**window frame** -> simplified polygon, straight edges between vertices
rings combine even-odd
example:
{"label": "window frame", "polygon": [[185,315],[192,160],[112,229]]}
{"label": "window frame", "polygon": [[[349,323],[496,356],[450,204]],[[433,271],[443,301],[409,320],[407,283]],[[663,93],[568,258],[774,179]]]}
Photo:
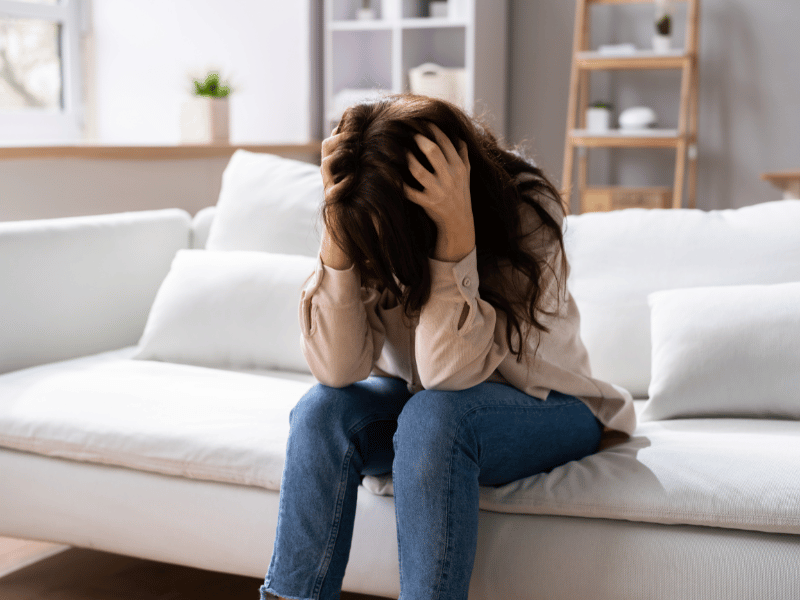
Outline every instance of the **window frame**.
{"label": "window frame", "polygon": [[41,19],[62,24],[61,36],[62,86],[63,107],[58,110],[27,109],[10,111],[0,110],[0,145],[8,145],[36,143],[52,143],[77,142],[83,138],[85,127],[85,106],[82,89],[83,81],[81,50],[82,35],[88,28],[88,0],[62,0],[56,5],[47,5],[5,0],[0,0],[0,17]]}

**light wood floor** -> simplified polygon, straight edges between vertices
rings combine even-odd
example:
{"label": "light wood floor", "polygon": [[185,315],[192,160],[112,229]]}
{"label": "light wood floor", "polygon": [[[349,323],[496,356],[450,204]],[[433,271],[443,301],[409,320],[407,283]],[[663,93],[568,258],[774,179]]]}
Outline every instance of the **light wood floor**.
{"label": "light wood floor", "polygon": [[[0,538],[0,600],[258,600],[262,579],[238,576],[132,558],[114,554],[38,542]],[[340,600],[386,600],[370,596],[343,593]]]}

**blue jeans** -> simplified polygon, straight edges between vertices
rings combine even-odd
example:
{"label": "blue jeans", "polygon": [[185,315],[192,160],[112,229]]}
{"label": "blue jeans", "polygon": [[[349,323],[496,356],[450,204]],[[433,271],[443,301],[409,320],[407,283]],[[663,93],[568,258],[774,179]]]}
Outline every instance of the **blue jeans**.
{"label": "blue jeans", "polygon": [[351,545],[358,488],[362,475],[393,473],[402,600],[466,600],[477,545],[479,486],[499,486],[552,468],[596,452],[603,427],[580,399],[554,391],[543,401],[502,383],[485,382],[460,392],[425,390],[412,395],[400,379],[374,376],[341,389],[316,384],[291,411],[289,436],[280,494],[276,541],[261,597],[268,598],[266,592],[289,599],[338,599]]}

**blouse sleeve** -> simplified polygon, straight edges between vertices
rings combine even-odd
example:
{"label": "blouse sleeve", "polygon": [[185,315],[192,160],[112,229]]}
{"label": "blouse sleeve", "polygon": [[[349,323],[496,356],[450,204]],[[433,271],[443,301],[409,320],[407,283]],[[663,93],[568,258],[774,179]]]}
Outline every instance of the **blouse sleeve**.
{"label": "blouse sleeve", "polygon": [[[431,297],[422,309],[415,339],[416,358],[422,384],[426,389],[457,390],[468,388],[487,380],[510,352],[506,335],[506,316],[480,297],[476,247],[459,262],[446,262],[430,259],[431,283]],[[568,273],[560,273],[560,246],[557,239],[548,228],[542,226],[542,221],[530,206],[523,203],[520,207],[523,231],[528,231],[524,243],[533,253],[546,258],[553,268],[543,268],[540,284],[543,290],[542,304],[546,309],[559,311],[564,298],[564,281]],[[519,273],[505,273],[504,284],[523,291],[526,286],[519,279]],[[554,201],[544,207],[558,223],[563,223],[563,215]],[[535,179],[533,174],[525,173],[517,177],[517,182],[526,194],[527,181]],[[558,327],[561,314],[550,317],[542,315],[541,320]],[[466,311],[466,318],[462,321],[462,311]]]}
{"label": "blouse sleeve", "polygon": [[[485,381],[495,370],[509,352],[506,342],[504,321],[498,324],[498,314],[488,302],[480,298],[476,247],[459,262],[448,262],[429,259],[431,276],[431,295],[429,301],[422,307],[415,337],[416,361],[422,385],[427,389],[454,390],[466,389]],[[467,316],[462,321],[464,310]]]}
{"label": "blouse sleeve", "polygon": [[337,270],[323,264],[319,255],[314,273],[301,292],[299,307],[299,317],[302,334],[301,339],[302,350],[311,371],[321,384],[339,388],[367,378],[381,353],[385,337],[385,328],[377,316],[374,309],[379,297],[377,291],[361,288],[360,275],[354,265],[345,270]]}

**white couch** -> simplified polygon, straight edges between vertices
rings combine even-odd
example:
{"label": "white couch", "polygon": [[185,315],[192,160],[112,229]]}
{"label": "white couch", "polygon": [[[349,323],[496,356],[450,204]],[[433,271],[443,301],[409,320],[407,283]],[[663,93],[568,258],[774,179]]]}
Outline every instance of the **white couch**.
{"label": "white couch", "polygon": [[[254,577],[265,575],[273,545],[289,409],[315,381],[311,374],[285,368],[200,366],[134,358],[156,295],[179,249],[203,249],[223,202],[208,208],[193,217],[178,209],[0,224],[0,535],[45,540]],[[785,412],[760,410],[760,398],[741,393],[734,416],[714,415],[642,420],[634,437],[547,473],[498,488],[482,488],[479,545],[470,590],[470,599],[701,599],[800,598],[800,423],[790,412],[800,404],[797,386]],[[670,377],[650,345],[669,346],[669,336],[651,340],[648,294],[654,291],[705,286],[777,285],[800,281],[800,201],[788,200],[717,212],[636,209],[568,217],[566,239],[571,266],[570,288],[577,299],[594,375],[630,389],[640,412],[669,415]],[[400,593],[391,482],[371,476],[360,489],[353,545],[344,587],[350,591],[395,598]],[[666,399],[661,408],[646,405],[652,370]]]}

